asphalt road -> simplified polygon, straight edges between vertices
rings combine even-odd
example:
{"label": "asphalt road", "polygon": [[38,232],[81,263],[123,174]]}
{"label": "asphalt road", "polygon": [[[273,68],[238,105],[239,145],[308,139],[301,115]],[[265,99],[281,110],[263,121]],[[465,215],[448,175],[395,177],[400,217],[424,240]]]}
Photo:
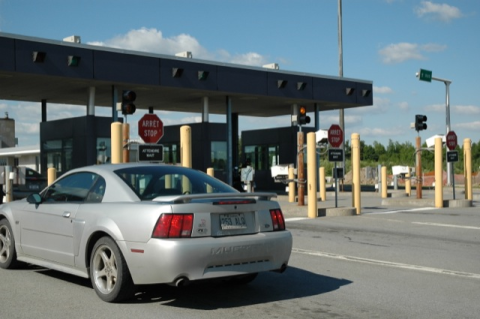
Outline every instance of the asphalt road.
{"label": "asphalt road", "polygon": [[287,226],[294,235],[294,246],[289,267],[284,274],[264,273],[248,286],[233,286],[217,283],[201,283],[178,289],[159,285],[141,288],[135,300],[121,304],[108,304],[97,298],[88,280],[32,266],[12,271],[0,270],[0,318],[151,318],[396,318],[478,318],[480,313],[480,207],[438,209],[406,207],[382,207],[371,204],[360,216],[309,218],[298,216],[287,216]]}

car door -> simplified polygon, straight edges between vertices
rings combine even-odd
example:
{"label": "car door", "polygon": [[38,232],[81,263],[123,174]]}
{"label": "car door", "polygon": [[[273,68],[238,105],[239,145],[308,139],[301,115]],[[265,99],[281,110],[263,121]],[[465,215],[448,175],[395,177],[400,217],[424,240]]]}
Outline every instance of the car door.
{"label": "car door", "polygon": [[21,231],[20,236],[20,244],[23,253],[32,257],[53,262],[71,266],[74,264],[74,252],[73,221],[80,205],[85,201],[90,190],[97,179],[98,175],[88,172],[83,172],[66,176],[48,187],[42,194],[42,202],[39,204],[31,204],[25,205],[19,217]]}

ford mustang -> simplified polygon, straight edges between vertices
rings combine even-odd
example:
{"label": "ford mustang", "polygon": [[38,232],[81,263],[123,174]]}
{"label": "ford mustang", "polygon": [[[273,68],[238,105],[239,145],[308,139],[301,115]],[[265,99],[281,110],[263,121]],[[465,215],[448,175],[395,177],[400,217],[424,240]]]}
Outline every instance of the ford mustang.
{"label": "ford mustang", "polygon": [[274,193],[241,193],[228,185],[202,172],[184,167],[158,164],[131,163],[89,166],[72,170],[63,175],[39,193],[31,194],[25,199],[0,205],[0,268],[9,269],[28,263],[60,271],[90,279],[97,295],[106,302],[119,302],[133,297],[137,285],[157,284],[162,283],[178,286],[182,286],[196,280],[223,278],[235,282],[246,283],[254,279],[259,272],[270,271],[282,272],[286,269],[292,249],[292,235],[286,228],[283,215]]}

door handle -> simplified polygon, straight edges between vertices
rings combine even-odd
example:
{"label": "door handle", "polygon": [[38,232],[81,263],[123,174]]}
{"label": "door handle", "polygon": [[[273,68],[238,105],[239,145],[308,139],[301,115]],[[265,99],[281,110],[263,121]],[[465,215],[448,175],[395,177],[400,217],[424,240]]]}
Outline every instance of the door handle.
{"label": "door handle", "polygon": [[62,217],[69,218],[71,214],[71,212],[65,211],[64,213],[63,211]]}

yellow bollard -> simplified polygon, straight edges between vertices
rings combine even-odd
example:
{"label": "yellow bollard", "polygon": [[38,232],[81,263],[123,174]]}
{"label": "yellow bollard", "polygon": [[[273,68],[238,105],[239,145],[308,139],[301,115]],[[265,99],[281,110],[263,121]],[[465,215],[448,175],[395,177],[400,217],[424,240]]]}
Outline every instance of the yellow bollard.
{"label": "yellow bollard", "polygon": [[181,164],[182,166],[190,168],[192,167],[192,157],[191,150],[192,146],[191,141],[191,130],[190,126],[183,126],[179,129],[181,130],[180,134]]}
{"label": "yellow bollard", "polygon": [[[191,130],[190,126],[182,126],[180,129],[180,143],[181,161],[181,165],[184,167],[192,168],[191,136]],[[191,186],[189,180],[184,176],[182,179],[182,192],[187,193],[191,192]]]}
{"label": "yellow bollard", "polygon": [[122,157],[123,159],[122,152],[123,145],[122,140],[122,123],[118,122],[115,122],[111,124],[111,162],[113,164],[118,164],[122,162]]}
{"label": "yellow bollard", "polygon": [[381,182],[382,180],[381,187],[382,185],[381,196],[383,198],[387,198],[388,196],[387,189],[388,185],[387,180],[387,168],[386,166],[382,166],[381,169]]}
{"label": "yellow bollard", "polygon": [[207,174],[210,176],[214,177],[214,168],[207,168]]}
{"label": "yellow bollard", "polygon": [[173,188],[172,175],[165,175],[165,189],[171,189]]}
{"label": "yellow bollard", "polygon": [[[210,176],[214,177],[214,168],[207,168],[207,174]],[[212,185],[208,184],[206,189],[207,193],[212,193],[213,191]]]}
{"label": "yellow bollard", "polygon": [[320,192],[320,196],[322,201],[326,201],[326,192],[325,173],[325,169],[324,167],[320,167],[319,170]]}
{"label": "yellow bollard", "polygon": [[129,149],[129,145],[128,145],[130,137],[130,125],[127,123],[123,123],[122,126],[122,136],[123,134],[122,141],[123,139],[122,147],[122,151],[123,163],[128,163],[129,161],[130,154]]}
{"label": "yellow bollard", "polygon": [[52,168],[48,168],[47,173],[47,181],[48,185],[51,185],[56,179],[57,172],[56,168],[50,167]]}
{"label": "yellow bollard", "polygon": [[352,133],[351,137],[352,167],[352,199],[353,205],[356,209],[356,215],[361,214],[361,199],[360,170],[360,135],[357,133]]}
{"label": "yellow bollard", "polygon": [[408,167],[408,173],[404,176],[406,177],[405,182],[405,191],[408,196],[411,196],[411,183],[410,176],[411,178],[410,171],[410,167]]}
{"label": "yellow bollard", "polygon": [[294,168],[293,167],[289,167],[288,172],[288,178],[291,182],[288,183],[289,191],[289,202],[295,202],[295,182],[293,181],[295,177],[294,170]]}
{"label": "yellow bollard", "polygon": [[317,170],[316,151],[316,137],[315,132],[311,132],[307,134],[307,178],[308,200],[308,218],[314,218],[318,217],[317,202],[317,178],[316,174]]}
{"label": "yellow bollard", "polygon": [[465,199],[469,200],[473,200],[472,181],[472,171],[471,150],[471,139],[465,137],[464,142],[464,165],[465,187]]}
{"label": "yellow bollard", "polygon": [[435,156],[435,208],[443,208],[443,163],[442,142],[442,138],[438,137],[439,138],[435,138],[435,150],[434,148]]}

